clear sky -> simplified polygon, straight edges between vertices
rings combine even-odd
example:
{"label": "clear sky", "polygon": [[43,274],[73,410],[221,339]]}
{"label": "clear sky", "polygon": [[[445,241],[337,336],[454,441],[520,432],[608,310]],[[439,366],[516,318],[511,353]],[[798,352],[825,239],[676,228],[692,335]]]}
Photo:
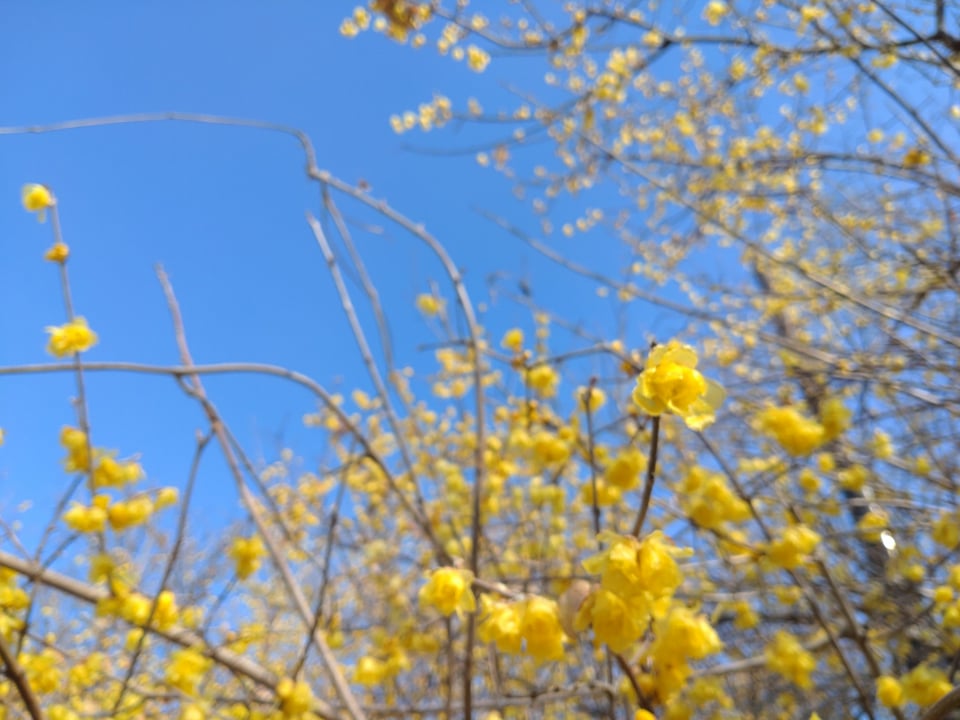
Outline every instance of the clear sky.
{"label": "clear sky", "polygon": [[[304,212],[320,212],[316,185],[306,181],[299,147],[291,138],[255,130],[185,124],[157,123],[0,138],[0,366],[46,361],[44,327],[64,320],[55,267],[40,258],[52,235],[20,206],[20,187],[27,182],[47,183],[58,195],[78,312],[101,334],[88,359],[175,363],[177,355],[154,263],[163,263],[179,295],[196,362],[237,360],[272,362],[308,373],[332,390],[369,389]],[[431,156],[405,146],[466,147],[480,139],[469,130],[446,129],[442,141],[418,134],[398,138],[387,119],[441,92],[462,103],[467,96],[502,97],[507,83],[524,80],[518,73],[543,71],[516,61],[479,75],[428,48],[412,51],[371,33],[349,41],[336,30],[352,3],[250,0],[148,3],[54,1],[42,4],[5,3],[0,28],[0,126],[30,125],[97,116],[160,111],[209,113],[277,122],[301,128],[313,138],[320,166],[349,182],[368,181],[374,193],[437,234],[467,274],[468,287],[478,300],[486,299],[486,275],[500,269],[530,280],[538,299],[576,321],[609,323],[611,305],[535,256],[474,212],[477,207],[494,209],[535,231],[526,207],[512,199],[508,182],[475,164],[471,154]],[[49,507],[66,483],[56,439],[60,426],[73,422],[70,375],[0,378],[0,423],[8,437],[0,453],[0,512],[8,519],[15,503],[30,498],[37,506],[23,516],[27,537],[49,518]],[[152,483],[182,485],[202,416],[171,380],[99,374],[88,381],[95,444],[140,454]],[[430,356],[417,347],[431,339],[431,330],[413,309],[414,297],[435,282],[450,296],[439,267],[414,239],[391,227],[380,234],[358,231],[357,240],[388,306],[400,363],[426,370]],[[208,378],[207,387],[236,432],[258,458],[274,459],[280,443],[290,441],[309,461],[312,437],[300,424],[314,402],[305,391],[273,378]],[[211,460],[202,478],[198,501],[211,513],[233,514],[236,497],[218,460]],[[495,336],[514,323],[530,329],[529,312],[501,302],[485,320]],[[647,315],[645,330],[657,331],[658,315]],[[360,222],[383,222],[368,213],[350,216]]]}

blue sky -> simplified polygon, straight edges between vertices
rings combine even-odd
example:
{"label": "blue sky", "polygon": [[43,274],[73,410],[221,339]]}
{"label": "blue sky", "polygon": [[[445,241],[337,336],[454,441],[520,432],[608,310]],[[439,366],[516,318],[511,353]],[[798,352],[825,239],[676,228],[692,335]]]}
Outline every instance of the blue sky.
{"label": "blue sky", "polygon": [[[0,366],[46,361],[44,327],[64,321],[55,268],[40,259],[51,232],[19,207],[20,187],[28,181],[49,184],[59,199],[77,309],[101,335],[88,359],[176,363],[176,351],[154,264],[163,262],[179,295],[196,362],[245,360],[278,363],[308,373],[332,390],[369,389],[318,249],[303,218],[307,209],[319,214],[317,187],[306,180],[299,146],[289,137],[254,130],[161,122],[37,135],[0,136]],[[349,182],[369,181],[374,193],[427,227],[449,247],[477,300],[486,298],[485,276],[501,269],[530,278],[539,299],[572,318],[610,318],[610,301],[596,300],[587,285],[579,286],[477,215],[475,207],[492,208],[533,230],[528,211],[511,196],[509,184],[465,155],[437,157],[410,151],[404,144],[470,145],[482,137],[449,129],[438,144],[431,135],[396,136],[387,118],[443,92],[454,99],[504,97],[503,86],[538,71],[532,63],[494,64],[481,76],[427,48],[415,52],[371,33],[349,41],[336,31],[351,3],[243,2],[47,4],[40,13],[35,6],[10,4],[0,34],[0,126],[33,125],[87,117],[158,111],[209,113],[272,121],[301,128],[313,138],[320,166]],[[183,484],[202,416],[169,379],[99,374],[88,380],[94,443],[141,455],[152,484]],[[0,510],[8,520],[17,501],[31,498],[36,507],[23,516],[28,538],[46,518],[67,479],[59,468],[57,432],[72,420],[70,375],[0,378],[0,423],[8,437],[0,453]],[[357,240],[390,310],[399,362],[425,370],[430,357],[416,348],[431,339],[430,330],[413,309],[413,298],[436,280],[447,293],[440,268],[416,241],[393,227],[379,234],[358,232]],[[273,460],[282,436],[309,460],[315,441],[299,420],[314,404],[304,391],[276,379],[243,377],[207,379],[209,392],[254,456]],[[208,460],[197,497],[206,512],[234,515],[236,498],[218,458]],[[485,319],[495,336],[513,324],[530,327],[528,312],[502,303]],[[350,217],[374,222],[369,212]]]}

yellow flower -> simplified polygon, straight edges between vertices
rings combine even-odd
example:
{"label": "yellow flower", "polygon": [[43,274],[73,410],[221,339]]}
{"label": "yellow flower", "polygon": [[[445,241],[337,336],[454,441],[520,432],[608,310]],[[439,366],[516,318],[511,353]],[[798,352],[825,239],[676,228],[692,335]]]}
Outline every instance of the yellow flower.
{"label": "yellow flower", "polygon": [[354,671],[354,681],[362,685],[369,686],[379,685],[387,676],[387,667],[385,662],[372,657],[364,656],[359,659]]}
{"label": "yellow flower", "polygon": [[696,430],[703,429],[714,421],[716,411],[724,400],[725,392],[720,385],[707,379],[696,369],[698,358],[694,349],[675,340],[654,347],[647,358],[645,368],[638,378],[632,395],[634,402],[650,415],[658,416],[667,412],[683,417],[689,428]]}
{"label": "yellow flower", "polygon": [[163,487],[158,492],[155,501],[155,505],[158,510],[166,508],[175,505],[179,499],[179,490],[175,487]]}
{"label": "yellow flower", "polygon": [[512,328],[505,333],[501,341],[501,347],[510,350],[515,353],[519,353],[522,348],[524,340],[524,335],[521,329],[516,328]]}
{"label": "yellow flower", "polygon": [[131,461],[119,462],[113,457],[106,455],[101,455],[96,462],[91,479],[91,486],[95,489],[103,487],[122,487],[139,479],[144,474],[140,464]]}
{"label": "yellow flower", "polygon": [[494,643],[499,651],[505,653],[517,654],[521,651],[522,637],[520,630],[520,612],[517,604],[491,600],[484,594],[481,598],[481,607],[485,617],[479,627],[479,636],[482,642]]}
{"label": "yellow flower", "polygon": [[170,661],[166,671],[166,680],[169,684],[187,694],[192,695],[196,694],[197,685],[205,673],[210,669],[211,661],[194,648],[188,648],[174,651],[170,653]]}
{"label": "yellow flower", "polygon": [[155,511],[152,499],[146,496],[138,496],[125,501],[118,501],[109,506],[107,510],[108,520],[114,531],[121,531],[145,523]]}
{"label": "yellow flower", "polygon": [[257,534],[249,538],[236,538],[233,542],[228,554],[236,563],[235,571],[239,579],[245,579],[254,573],[260,567],[262,559],[266,554],[266,550],[261,539]]}
{"label": "yellow flower", "polygon": [[592,413],[600,409],[606,401],[606,394],[602,389],[595,387],[579,386],[575,396],[580,408],[584,410],[588,410]]}
{"label": "yellow flower", "polygon": [[607,644],[614,652],[623,653],[644,634],[649,624],[649,617],[643,605],[623,598],[601,587],[587,597],[577,614],[575,624],[575,629],[585,629],[587,625],[592,626],[596,642]]}
{"label": "yellow flower", "polygon": [[842,433],[850,424],[851,412],[842,402],[839,398],[833,397],[822,402],[820,406],[820,422],[824,431],[824,440],[829,441],[835,439],[841,435]]}
{"label": "yellow flower", "polygon": [[778,673],[798,686],[805,689],[812,686],[812,681],[810,675],[816,667],[816,661],[812,654],[804,648],[796,637],[789,633],[781,630],[767,646],[765,650],[765,656],[767,667],[774,672]]}
{"label": "yellow flower", "polygon": [[62,688],[62,675],[61,668],[64,663],[63,658],[52,649],[47,648],[36,654],[26,653],[22,655],[21,664],[31,687],[37,694],[46,694]]}
{"label": "yellow flower", "polygon": [[527,373],[527,381],[531,388],[540,396],[546,398],[553,397],[556,392],[556,387],[559,381],[559,377],[555,369],[547,364],[539,364],[532,368]]}
{"label": "yellow flower", "polygon": [[21,197],[23,206],[27,211],[37,213],[38,220],[43,221],[45,218],[45,211],[55,203],[55,201],[52,194],[46,186],[39,184],[28,184],[23,186]]}
{"label": "yellow flower", "polygon": [[946,674],[943,670],[931,667],[925,664],[920,664],[900,679],[904,699],[922,707],[934,703],[951,690],[952,686],[948,680]]}
{"label": "yellow flower", "polygon": [[616,455],[604,471],[604,479],[611,485],[622,490],[631,490],[639,484],[640,476],[647,465],[646,457],[638,450],[634,448],[629,448]]}
{"label": "yellow flower", "polygon": [[471,44],[467,49],[467,60],[469,68],[478,73],[484,71],[490,61],[490,55],[483,50]]}
{"label": "yellow flower", "polygon": [[703,15],[709,24],[714,26],[718,25],[729,12],[729,8],[727,7],[726,3],[721,0],[711,0],[704,10]]}
{"label": "yellow flower", "polygon": [[419,590],[419,599],[421,603],[432,605],[444,615],[449,616],[455,612],[460,616],[465,612],[473,612],[476,608],[474,595],[471,589],[472,575],[469,571],[450,567],[442,567],[432,573],[427,583]]}
{"label": "yellow flower", "polygon": [[756,417],[756,425],[761,432],[776,439],[779,444],[791,455],[800,456],[809,454],[824,442],[826,438],[824,426],[803,414],[793,407],[770,407],[760,411]]}
{"label": "yellow flower", "polygon": [[668,546],[660,532],[656,530],[641,541],[629,535],[622,536],[611,533],[601,533],[600,539],[608,545],[604,551],[583,561],[583,566],[589,573],[601,574],[601,586],[623,598],[642,595],[654,599],[670,596],[682,582],[682,575],[673,555],[677,550]]}
{"label": "yellow flower", "polygon": [[102,508],[97,506],[87,507],[75,502],[69,510],[63,515],[63,519],[70,528],[78,532],[84,533],[89,532],[101,532],[105,529],[105,525],[107,520],[107,512]]}
{"label": "yellow flower", "polygon": [[441,310],[443,306],[443,301],[430,294],[419,294],[416,299],[416,304],[419,311],[424,315],[430,317],[437,315]]}
{"label": "yellow flower", "polygon": [[885,675],[877,678],[877,699],[883,706],[892,708],[900,706],[903,702],[903,689],[899,681],[894,677]]}
{"label": "yellow flower", "polygon": [[560,622],[558,606],[555,601],[539,596],[533,596],[524,601],[522,605],[520,632],[526,643],[526,652],[540,662],[548,660],[561,660],[564,655],[563,643],[565,636]]}
{"label": "yellow flower", "polygon": [[787,527],[780,537],[770,542],[767,548],[767,557],[776,565],[784,569],[793,569],[800,565],[821,541],[821,536],[803,523]]}
{"label": "yellow flower", "polygon": [[85,319],[80,316],[61,326],[50,326],[45,329],[51,335],[47,348],[48,352],[56,357],[63,357],[85,351],[97,343],[98,339],[97,334],[89,328]]}
{"label": "yellow flower", "polygon": [[78,429],[66,426],[61,431],[59,440],[61,445],[68,451],[68,455],[64,462],[66,472],[83,472],[88,470],[90,465],[89,454],[89,444],[86,434]]}
{"label": "yellow flower", "polygon": [[289,678],[284,678],[277,684],[276,693],[281,702],[279,706],[284,717],[299,717],[310,711],[313,703],[313,695],[308,683],[301,681],[294,681]]}
{"label": "yellow flower", "polygon": [[670,610],[669,614],[657,621],[654,628],[655,639],[651,651],[658,695],[662,697],[670,697],[684,686],[692,672],[689,661],[701,659],[722,649],[723,645],[715,631],[706,618],[682,606],[675,606]]}
{"label": "yellow flower", "polygon": [[69,255],[69,248],[65,243],[57,241],[44,253],[44,259],[52,262],[63,263],[66,261]]}

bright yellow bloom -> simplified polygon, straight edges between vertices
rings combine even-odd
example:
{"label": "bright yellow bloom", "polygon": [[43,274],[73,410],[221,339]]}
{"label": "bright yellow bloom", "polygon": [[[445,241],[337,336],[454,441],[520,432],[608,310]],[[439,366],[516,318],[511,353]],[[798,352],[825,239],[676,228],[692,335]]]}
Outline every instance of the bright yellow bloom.
{"label": "bright yellow bloom", "polygon": [[71,508],[63,515],[63,519],[70,528],[78,532],[84,533],[91,532],[101,532],[105,529],[105,525],[107,520],[107,512],[102,508],[97,506],[87,507],[73,501]]}
{"label": "bright yellow bloom", "polygon": [[805,689],[812,686],[812,680],[810,675],[816,667],[816,661],[812,654],[804,648],[796,637],[789,633],[781,630],[767,646],[765,650],[765,655],[767,667],[774,672],[778,673],[798,686]]}
{"label": "bright yellow bloom", "polygon": [[770,407],[761,411],[756,417],[756,423],[759,430],[769,436],[774,437],[789,454],[796,456],[808,455],[824,442],[826,438],[824,426],[818,422],[804,415],[793,407]]}
{"label": "bright yellow bloom", "polygon": [[465,612],[473,612],[476,608],[475,599],[471,589],[472,575],[469,571],[450,567],[442,567],[432,573],[427,583],[419,590],[419,599],[421,603],[432,605],[444,615],[449,616],[455,612],[460,616]]}
{"label": "bright yellow bloom", "polygon": [[289,678],[284,678],[279,681],[275,692],[280,700],[280,708],[284,718],[298,718],[309,712],[313,704],[313,694],[308,684],[303,681],[294,681]]}
{"label": "bright yellow bloom", "polygon": [[533,596],[524,601],[522,605],[520,632],[526,643],[526,652],[540,662],[551,660],[561,660],[564,655],[563,643],[565,636],[559,618],[558,604],[554,601],[540,596]]}
{"label": "bright yellow bloom", "polygon": [[120,531],[145,523],[154,512],[154,505],[152,499],[147,496],[142,495],[123,501],[117,501],[107,508],[108,519],[113,530]]}
{"label": "bright yellow bloom", "polygon": [[601,408],[606,401],[606,394],[602,389],[595,387],[590,387],[582,386],[577,388],[575,396],[579,406],[583,410],[589,409],[590,412],[595,412]]}
{"label": "bright yellow bloom", "polygon": [[933,524],[931,536],[934,541],[943,546],[949,549],[954,548],[960,541],[960,519],[956,512],[943,512]]}
{"label": "bright yellow bloom", "polygon": [[699,359],[693,348],[672,339],[666,344],[654,346],[647,359],[645,368],[638,378],[632,396],[635,403],[648,414],[658,416],[664,413],[671,413],[682,417],[690,429],[701,430],[714,421],[716,411],[724,400],[725,392],[721,386],[705,378],[696,368]]}
{"label": "bright yellow bloom", "polygon": [[443,306],[443,301],[431,294],[419,294],[416,299],[416,304],[419,311],[424,315],[429,317],[437,315],[441,310]]}
{"label": "bright yellow bloom", "polygon": [[190,648],[171,651],[170,660],[166,670],[166,682],[188,695],[194,695],[197,689],[197,685],[213,663],[198,650]]}
{"label": "bright yellow bloom", "polygon": [[952,689],[951,685],[945,672],[938,668],[933,668],[925,664],[921,664],[914,668],[906,675],[900,679],[904,699],[914,703],[921,707],[929,705],[935,702]]}
{"label": "bright yellow bloom", "polygon": [[523,331],[517,328],[514,328],[507,331],[504,335],[501,341],[501,347],[510,350],[515,353],[519,353],[522,348],[524,340],[524,336]]}
{"label": "bright yellow bloom", "polygon": [[65,243],[57,241],[44,253],[44,259],[52,262],[63,263],[66,261],[69,256],[69,248]]}
{"label": "bright yellow bloom", "polygon": [[483,50],[471,44],[467,49],[467,60],[469,68],[478,73],[484,71],[490,61],[490,55]]}
{"label": "bright yellow bloom", "polygon": [[118,488],[136,481],[143,476],[143,470],[138,463],[131,461],[120,462],[108,455],[101,454],[97,460],[91,478],[91,487],[95,489],[106,487]]}
{"label": "bright yellow bloom", "polygon": [[877,699],[883,706],[892,708],[897,707],[903,704],[903,689],[900,683],[895,677],[885,675],[877,678]]}
{"label": "bright yellow bloom", "polygon": [[582,630],[592,625],[596,642],[607,644],[613,652],[624,653],[643,635],[649,624],[649,617],[644,604],[636,599],[625,599],[601,587],[589,595],[580,608],[575,621],[575,629]]}
{"label": "bright yellow bloom", "polygon": [[556,387],[559,382],[559,376],[555,369],[547,364],[539,364],[532,368],[527,373],[527,381],[530,387],[540,396],[545,398],[549,398],[554,396],[556,392]]}
{"label": "bright yellow bloom", "polygon": [[158,492],[155,501],[155,506],[157,510],[160,510],[175,505],[179,499],[179,490],[175,487],[163,487]]}
{"label": "bright yellow bloom", "polygon": [[229,551],[229,555],[235,562],[236,566],[235,570],[239,579],[247,578],[259,569],[262,559],[267,553],[262,540],[257,534],[249,538],[236,538],[233,542]]}
{"label": "bright yellow bloom", "polygon": [[61,431],[59,440],[61,445],[68,451],[68,455],[64,462],[66,472],[83,472],[88,470],[90,465],[89,456],[89,444],[86,434],[79,429],[66,426]]}
{"label": "bright yellow bloom", "polygon": [[604,479],[611,485],[622,490],[631,490],[639,484],[640,477],[647,465],[647,459],[637,448],[629,448],[616,455],[604,471]]}
{"label": "bright yellow bloom", "polygon": [[369,686],[375,686],[380,684],[388,675],[386,664],[382,661],[372,657],[364,656],[359,659],[354,671],[354,681],[362,685]]}
{"label": "bright yellow bloom", "polygon": [[819,544],[822,538],[819,534],[804,524],[798,524],[785,528],[780,537],[770,542],[767,548],[767,557],[776,565],[784,569],[792,569],[797,567],[805,561],[807,557]]}
{"label": "bright yellow bloom", "polygon": [[601,574],[601,587],[624,598],[643,596],[654,600],[672,595],[682,581],[681,572],[673,556],[677,550],[667,545],[661,532],[655,531],[641,541],[632,536],[601,533],[600,537],[607,546],[602,552],[583,561],[583,566],[589,573]]}
{"label": "bright yellow bloom", "polygon": [[499,651],[504,653],[517,654],[521,651],[522,637],[520,630],[521,616],[519,606],[515,603],[508,603],[491,600],[487,595],[482,595],[481,600],[481,607],[485,617],[479,627],[479,636],[482,642],[494,643]]}
{"label": "bright yellow bloom", "polygon": [[56,357],[63,357],[88,350],[98,342],[97,334],[89,328],[85,319],[80,316],[61,326],[47,326],[46,331],[51,335],[47,347],[48,352]]}
{"label": "bright yellow bloom", "polygon": [[742,522],[751,516],[750,507],[745,501],[735,495],[722,474],[708,471],[700,467],[694,467],[688,474],[678,493],[681,505],[689,518],[700,527],[708,529],[717,529],[726,522]]}
{"label": "bright yellow bloom", "polygon": [[52,207],[55,202],[52,194],[46,186],[39,184],[28,184],[23,186],[21,197],[23,206],[27,211],[37,213],[38,219],[42,222],[45,218],[45,212],[48,208]]}
{"label": "bright yellow bloom", "polygon": [[704,9],[703,16],[709,24],[714,26],[719,25],[722,20],[729,12],[729,7],[721,0],[711,0]]}
{"label": "bright yellow bloom", "polygon": [[62,673],[60,669],[63,665],[63,658],[56,652],[48,647],[37,654],[24,653],[21,657],[21,664],[33,691],[39,694],[47,694],[60,689],[62,685]]}
{"label": "bright yellow bloom", "polygon": [[674,606],[665,617],[661,618],[655,623],[654,630],[655,639],[650,652],[653,659],[653,668],[657,683],[658,694],[662,697],[669,697],[682,688],[692,672],[688,661],[701,659],[722,649],[723,645],[715,631],[705,616],[696,614],[688,608],[681,606]]}

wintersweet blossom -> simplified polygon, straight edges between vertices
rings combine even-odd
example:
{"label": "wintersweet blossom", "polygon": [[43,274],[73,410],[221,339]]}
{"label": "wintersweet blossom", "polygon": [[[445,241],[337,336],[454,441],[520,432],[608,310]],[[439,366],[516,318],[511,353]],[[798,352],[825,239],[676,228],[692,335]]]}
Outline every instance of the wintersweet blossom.
{"label": "wintersweet blossom", "polygon": [[797,524],[786,528],[779,537],[771,541],[767,548],[767,558],[778,567],[789,570],[797,567],[803,563],[819,544],[822,538],[819,534],[804,524]]}
{"label": "wintersweet blossom", "polygon": [[257,534],[249,538],[236,538],[233,542],[229,551],[229,556],[235,561],[237,577],[241,579],[247,578],[259,569],[263,558],[266,554],[266,550],[261,539]]}
{"label": "wintersweet blossom", "polygon": [[455,612],[460,616],[465,612],[473,612],[476,608],[475,599],[471,589],[472,575],[469,571],[450,567],[442,567],[431,573],[428,582],[420,589],[419,596],[420,602],[433,606],[445,616],[449,616]]}
{"label": "wintersweet blossom", "polygon": [[897,707],[903,704],[903,689],[900,682],[893,676],[884,675],[877,678],[877,699],[883,706],[892,708]]}
{"label": "wintersweet blossom", "polygon": [[725,397],[725,391],[720,385],[706,378],[697,370],[698,356],[693,348],[674,340],[655,346],[651,351],[632,395],[634,402],[643,410],[654,417],[668,412],[682,417],[690,429],[701,430],[715,421],[715,414]]}
{"label": "wintersweet blossom", "polygon": [[45,220],[45,211],[54,205],[55,201],[52,194],[48,188],[41,184],[32,183],[23,186],[21,196],[23,206],[27,211],[36,213],[39,221]]}
{"label": "wintersweet blossom", "polygon": [[505,653],[516,654],[520,653],[523,638],[520,629],[521,614],[519,604],[492,600],[484,594],[481,598],[481,608],[484,618],[479,627],[479,636],[482,642],[495,644],[498,650]]}
{"label": "wintersweet blossom", "polygon": [[768,407],[758,413],[755,422],[759,431],[774,438],[790,455],[801,456],[810,454],[825,441],[825,431],[823,425],[802,413],[794,407]]}
{"label": "wintersweet blossom", "polygon": [[600,574],[602,587],[624,598],[641,595],[657,598],[671,595],[682,582],[682,574],[673,556],[679,551],[667,544],[661,532],[657,531],[645,537],[642,541],[632,536],[601,533],[600,538],[606,545],[604,551],[583,561],[583,566],[588,572]]}
{"label": "wintersweet blossom", "polygon": [[276,689],[277,696],[280,700],[281,711],[285,717],[299,717],[310,711],[314,700],[312,692],[308,684],[303,681],[295,681],[289,678],[283,678],[278,683]]}
{"label": "wintersweet blossom", "polygon": [[45,252],[44,259],[53,262],[60,263],[64,263],[69,256],[69,246],[62,242],[57,241]]}
{"label": "wintersweet blossom", "polygon": [[533,596],[523,602],[520,623],[520,632],[526,643],[526,652],[535,658],[539,662],[562,659],[564,654],[563,644],[565,637],[560,621],[558,604],[554,601],[540,596]]}
{"label": "wintersweet blossom", "polygon": [[96,333],[90,329],[85,319],[81,317],[77,317],[71,321],[61,326],[48,326],[45,331],[51,335],[47,347],[48,352],[56,357],[60,358],[87,350],[97,343],[98,337]]}
{"label": "wintersweet blossom", "polygon": [[179,649],[170,652],[170,660],[166,670],[166,681],[171,685],[187,695],[196,695],[197,686],[202,678],[211,668],[212,661],[203,655],[198,649],[190,648]]}
{"label": "wintersweet blossom", "polygon": [[777,632],[773,639],[767,646],[765,650],[765,656],[767,667],[800,687],[805,689],[812,686],[811,673],[816,669],[816,660],[812,654],[806,650],[797,638],[788,632],[782,630]]}

